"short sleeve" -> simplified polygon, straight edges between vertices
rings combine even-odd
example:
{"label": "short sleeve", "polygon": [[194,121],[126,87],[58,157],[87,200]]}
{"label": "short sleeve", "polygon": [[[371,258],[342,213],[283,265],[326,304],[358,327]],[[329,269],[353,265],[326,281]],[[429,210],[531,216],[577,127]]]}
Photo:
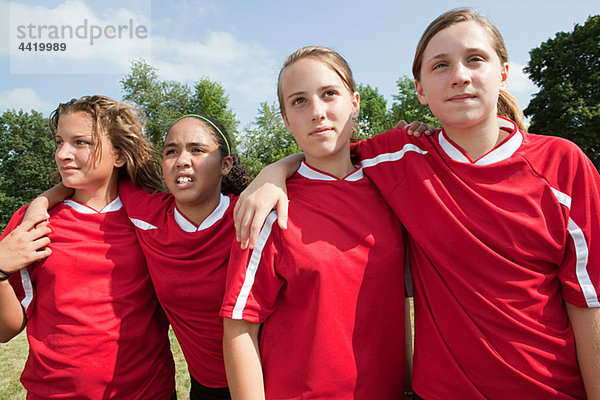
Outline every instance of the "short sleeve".
{"label": "short sleeve", "polygon": [[558,189],[555,194],[560,203],[568,209],[568,221],[565,254],[562,262],[559,267],[559,278],[562,284],[563,292],[563,298],[570,303],[579,307],[600,307],[599,297],[598,293],[600,289],[600,177],[595,167],[581,150],[577,149],[574,156],[571,171],[562,171],[566,174],[570,172],[572,179],[568,186]]}
{"label": "short sleeve", "polygon": [[274,223],[278,215],[273,211],[268,217],[261,231],[255,248],[242,250],[235,240],[232,246],[228,268],[226,290],[220,314],[223,318],[240,319],[250,322],[257,323],[263,323],[273,311],[275,307],[276,300],[282,288],[284,281],[276,272],[280,257],[280,234],[279,227]]}
{"label": "short sleeve", "polygon": [[[34,293],[29,276],[28,268],[24,268],[23,270],[13,273],[9,278],[9,282],[13,288],[18,299],[21,303],[26,311],[29,311],[29,306],[32,302]],[[1,241],[4,237],[14,230],[22,221],[28,206],[24,206],[17,211],[12,217],[0,237]]]}

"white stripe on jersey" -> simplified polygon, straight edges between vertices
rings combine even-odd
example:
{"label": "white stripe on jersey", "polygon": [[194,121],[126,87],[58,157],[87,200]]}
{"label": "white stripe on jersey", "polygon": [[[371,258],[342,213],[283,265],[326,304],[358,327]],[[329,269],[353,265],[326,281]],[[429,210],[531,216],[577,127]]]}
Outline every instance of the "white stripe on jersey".
{"label": "white stripe on jersey", "polygon": [[255,247],[253,250],[247,267],[246,274],[243,285],[237,298],[235,306],[232,313],[232,319],[242,319],[244,309],[255,279],[255,275],[261,259],[263,250],[272,230],[272,226],[277,219],[277,211],[272,211],[268,216],[260,233]]}
{"label": "white stripe on jersey", "polygon": [[25,296],[21,302],[22,305],[25,311],[26,312],[30,304],[33,299],[33,289],[28,269],[24,268],[20,270],[21,279],[21,283],[25,293]]}
{"label": "white stripe on jersey", "polygon": [[157,227],[149,223],[142,220],[133,218],[129,218],[133,225],[143,230],[148,230],[157,229]]}
{"label": "white stripe on jersey", "polygon": [[396,161],[402,159],[407,152],[412,151],[421,154],[427,154],[427,151],[422,149],[417,146],[413,144],[407,144],[402,148],[403,149],[393,153],[384,153],[370,159],[365,159],[361,161],[361,165],[365,168],[374,166],[380,163],[387,162],[391,162]]}
{"label": "white stripe on jersey", "polygon": [[[584,234],[577,224],[569,217],[568,225],[567,229],[574,243],[576,258],[576,275],[580,286],[588,307],[600,307],[600,303],[594,286],[587,271],[588,254],[588,246]],[[571,203],[571,197],[553,188],[552,190],[560,204],[565,205],[570,211]]]}

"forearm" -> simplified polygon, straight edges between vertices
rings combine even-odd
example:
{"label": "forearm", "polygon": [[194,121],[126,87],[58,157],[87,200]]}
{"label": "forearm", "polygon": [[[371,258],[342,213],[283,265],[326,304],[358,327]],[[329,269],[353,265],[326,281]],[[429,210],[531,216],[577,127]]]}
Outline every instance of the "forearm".
{"label": "forearm", "polygon": [[578,361],[587,394],[587,399],[600,399],[600,308],[579,308],[567,303],[566,305],[569,319],[574,331]]}
{"label": "forearm", "polygon": [[7,342],[23,330],[26,321],[22,307],[16,296],[14,291],[8,281],[0,281],[0,342],[5,343]]}
{"label": "forearm", "polygon": [[265,400],[262,370],[258,345],[258,330],[260,325],[238,320],[226,319],[224,321],[224,333],[223,348],[227,378],[232,399],[237,400]]}
{"label": "forearm", "polygon": [[287,156],[263,168],[259,174],[259,177],[264,170],[270,174],[270,175],[279,179],[283,178],[284,180],[292,176],[299,167],[301,163],[304,159],[304,153],[296,153]]}

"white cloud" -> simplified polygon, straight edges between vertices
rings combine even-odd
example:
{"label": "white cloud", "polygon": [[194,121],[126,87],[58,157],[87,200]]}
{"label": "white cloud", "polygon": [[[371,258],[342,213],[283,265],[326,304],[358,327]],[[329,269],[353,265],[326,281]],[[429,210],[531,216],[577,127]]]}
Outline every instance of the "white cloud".
{"label": "white cloud", "polygon": [[[10,3],[10,39],[11,73],[100,73],[105,72],[122,73],[127,67],[129,58],[150,57],[150,6],[148,1],[147,7],[137,7],[135,11],[121,7],[107,7],[100,13],[81,0],[67,0],[53,8],[31,5],[14,1]],[[65,51],[41,51],[37,48],[18,49],[19,45],[31,43],[34,47],[48,42],[67,45]]]}
{"label": "white cloud", "polygon": [[36,92],[36,91],[30,88],[17,88],[0,93],[0,110],[11,109],[17,110],[21,109],[27,112],[34,110],[41,112],[47,115],[53,110],[53,104],[42,99]]}
{"label": "white cloud", "polygon": [[508,91],[518,99],[524,109],[527,106],[533,94],[537,92],[538,90],[537,86],[533,83],[523,71],[524,66],[510,61],[509,66]]}
{"label": "white cloud", "polygon": [[255,101],[273,94],[276,65],[274,60],[266,49],[259,45],[255,44],[244,43],[228,32],[210,32],[204,42],[192,41],[187,42],[174,40],[159,36],[154,36],[152,44],[152,57],[151,64],[157,68],[162,79],[185,81],[193,81],[205,76],[220,82],[230,91],[240,92],[248,101]]}

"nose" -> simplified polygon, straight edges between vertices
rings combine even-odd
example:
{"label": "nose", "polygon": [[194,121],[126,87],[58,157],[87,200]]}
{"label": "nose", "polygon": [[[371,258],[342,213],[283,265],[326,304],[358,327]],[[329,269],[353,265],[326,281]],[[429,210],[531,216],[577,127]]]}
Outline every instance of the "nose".
{"label": "nose", "polygon": [[63,161],[67,160],[71,160],[73,159],[72,146],[71,146],[67,143],[64,143],[64,142],[57,146],[55,154],[56,159],[59,160]]}
{"label": "nose", "polygon": [[460,86],[465,86],[471,83],[470,71],[462,62],[458,62],[453,66],[452,85],[453,87]]}
{"label": "nose", "polygon": [[188,151],[182,151],[179,155],[177,159],[177,167],[181,169],[189,168],[191,166],[190,155]]}
{"label": "nose", "polygon": [[312,120],[315,122],[324,120],[326,115],[325,106],[325,105],[321,99],[315,99],[312,103],[313,107],[312,108]]}

